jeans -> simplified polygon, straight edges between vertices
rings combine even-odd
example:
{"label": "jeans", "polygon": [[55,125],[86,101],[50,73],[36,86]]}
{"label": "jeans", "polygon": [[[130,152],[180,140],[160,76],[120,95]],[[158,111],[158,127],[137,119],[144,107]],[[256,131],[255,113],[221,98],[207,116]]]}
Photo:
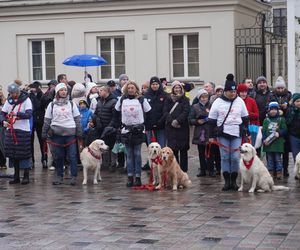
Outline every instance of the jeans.
{"label": "jeans", "polygon": [[223,145],[221,147],[220,145],[221,163],[221,168],[222,172],[228,172],[230,173],[239,171],[240,153],[240,151],[238,150],[241,145],[242,138],[238,138],[234,137],[232,138],[218,137],[218,142]]}
{"label": "jeans", "polygon": [[272,172],[272,171],[281,172],[283,167],[282,164],[282,153],[274,152],[268,152],[266,153],[267,159],[267,166],[268,170]]}
{"label": "jeans", "polygon": [[[75,142],[66,147],[53,146],[53,153],[54,153],[53,157],[55,161],[56,165],[57,176],[62,177],[63,177],[63,169],[64,163],[66,159],[67,154],[70,161],[70,165],[71,175],[73,177],[77,177],[77,151],[76,142]],[[54,143],[61,144],[61,145],[66,144],[75,139],[75,136],[62,136],[54,135],[51,139]]]}
{"label": "jeans", "polygon": [[142,164],[141,151],[141,144],[133,145],[129,144],[125,144],[126,149],[127,165],[127,170],[128,176],[132,176],[141,177],[141,168]]}
{"label": "jeans", "polygon": [[[158,142],[161,147],[162,148],[166,146],[166,140],[165,131],[164,129],[161,129],[157,130],[153,130],[154,132],[155,137],[157,142]],[[149,144],[151,143],[152,131],[147,131],[146,133],[148,145]]]}
{"label": "jeans", "polygon": [[290,135],[289,138],[290,141],[290,145],[294,161],[295,161],[295,159],[297,155],[300,151],[300,138],[298,138],[294,136]]}

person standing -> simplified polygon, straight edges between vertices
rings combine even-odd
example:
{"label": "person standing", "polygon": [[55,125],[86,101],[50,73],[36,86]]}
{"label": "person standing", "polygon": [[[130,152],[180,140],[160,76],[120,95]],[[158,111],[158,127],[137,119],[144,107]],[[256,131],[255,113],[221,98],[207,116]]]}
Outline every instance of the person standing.
{"label": "person standing", "polygon": [[248,128],[248,120],[249,120],[247,108],[243,100],[237,96],[237,84],[231,79],[225,82],[224,92],[221,97],[216,99],[211,108],[209,113],[210,135],[210,142],[217,140],[220,145],[221,161],[221,168],[225,182],[224,186],[221,190],[226,191],[231,189],[237,191],[238,187],[236,181],[238,175],[240,158],[239,148],[241,145],[242,137],[249,135]]}
{"label": "person standing", "polygon": [[[0,169],[5,169],[7,168],[6,164],[6,160],[4,147],[5,137],[5,129],[2,124],[1,122],[0,125]],[[1,114],[3,106],[4,106],[6,99],[2,90],[2,86],[0,84],[0,114]]]}
{"label": "person standing", "polygon": [[188,172],[188,161],[189,139],[189,126],[188,117],[190,108],[189,99],[185,95],[184,89],[182,83],[178,81],[174,81],[172,84],[172,91],[170,97],[166,101],[164,108],[165,130],[166,134],[167,144],[173,151],[176,158],[181,168],[184,172]]}
{"label": "person standing", "polygon": [[8,184],[13,184],[20,183],[20,169],[24,170],[23,180],[22,178],[21,184],[29,184],[29,175],[31,152],[31,143],[30,145],[31,138],[30,119],[32,116],[32,104],[30,98],[28,97],[28,93],[21,91],[19,85],[13,83],[8,86],[8,90],[9,96],[4,105],[2,109],[2,115],[0,119],[4,127],[6,127],[5,140],[5,154],[9,159],[9,167],[14,167],[14,178]]}
{"label": "person standing", "polygon": [[71,176],[71,180],[70,185],[76,185],[77,169],[77,157],[76,136],[78,139],[82,137],[82,132],[80,120],[80,114],[76,104],[71,103],[68,96],[67,87],[64,83],[59,83],[55,88],[55,98],[52,103],[48,105],[45,115],[44,124],[42,130],[42,138],[46,141],[48,134],[53,144],[53,156],[55,160],[56,164],[56,175],[53,181],[53,185],[59,185],[63,183],[63,169],[64,163],[66,156],[67,152],[70,160]]}

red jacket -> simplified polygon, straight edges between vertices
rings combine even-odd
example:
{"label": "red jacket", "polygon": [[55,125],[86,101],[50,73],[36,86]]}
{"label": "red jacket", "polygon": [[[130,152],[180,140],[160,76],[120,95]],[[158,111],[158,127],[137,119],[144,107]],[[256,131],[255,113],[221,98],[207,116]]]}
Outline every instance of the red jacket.
{"label": "red jacket", "polygon": [[255,100],[252,98],[248,96],[244,99],[245,104],[249,114],[249,120],[250,120],[249,124],[260,125],[259,122],[259,112],[258,107]]}

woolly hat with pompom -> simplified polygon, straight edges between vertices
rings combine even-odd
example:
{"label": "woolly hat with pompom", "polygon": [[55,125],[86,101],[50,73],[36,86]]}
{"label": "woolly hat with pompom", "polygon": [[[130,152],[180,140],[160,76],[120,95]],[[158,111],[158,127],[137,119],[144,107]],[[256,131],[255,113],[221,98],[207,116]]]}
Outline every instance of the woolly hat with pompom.
{"label": "woolly hat with pompom", "polygon": [[275,88],[286,88],[286,84],[282,76],[279,76],[276,81],[275,84]]}

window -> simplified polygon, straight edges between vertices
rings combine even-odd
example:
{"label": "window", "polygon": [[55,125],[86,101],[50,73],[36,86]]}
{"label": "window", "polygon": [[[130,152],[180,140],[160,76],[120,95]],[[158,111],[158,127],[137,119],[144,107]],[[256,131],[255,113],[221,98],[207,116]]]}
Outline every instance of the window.
{"label": "window", "polygon": [[199,77],[199,38],[198,34],[187,34],[183,35],[171,35],[171,44],[172,52],[171,56],[172,68],[172,72],[173,78],[188,78]]}
{"label": "window", "polygon": [[124,37],[115,37],[113,38],[100,38],[100,54],[108,63],[102,66],[101,67],[101,79],[116,79],[118,78],[120,74],[122,74],[126,73],[125,70],[125,41]]}
{"label": "window", "polygon": [[48,80],[55,79],[55,55],[54,40],[31,40],[30,42],[31,54],[31,71],[32,81],[37,80],[44,81]]}
{"label": "window", "polygon": [[276,35],[285,36],[287,35],[287,10],[286,8],[283,8],[279,9],[274,9],[273,12],[273,18],[274,32]]}

